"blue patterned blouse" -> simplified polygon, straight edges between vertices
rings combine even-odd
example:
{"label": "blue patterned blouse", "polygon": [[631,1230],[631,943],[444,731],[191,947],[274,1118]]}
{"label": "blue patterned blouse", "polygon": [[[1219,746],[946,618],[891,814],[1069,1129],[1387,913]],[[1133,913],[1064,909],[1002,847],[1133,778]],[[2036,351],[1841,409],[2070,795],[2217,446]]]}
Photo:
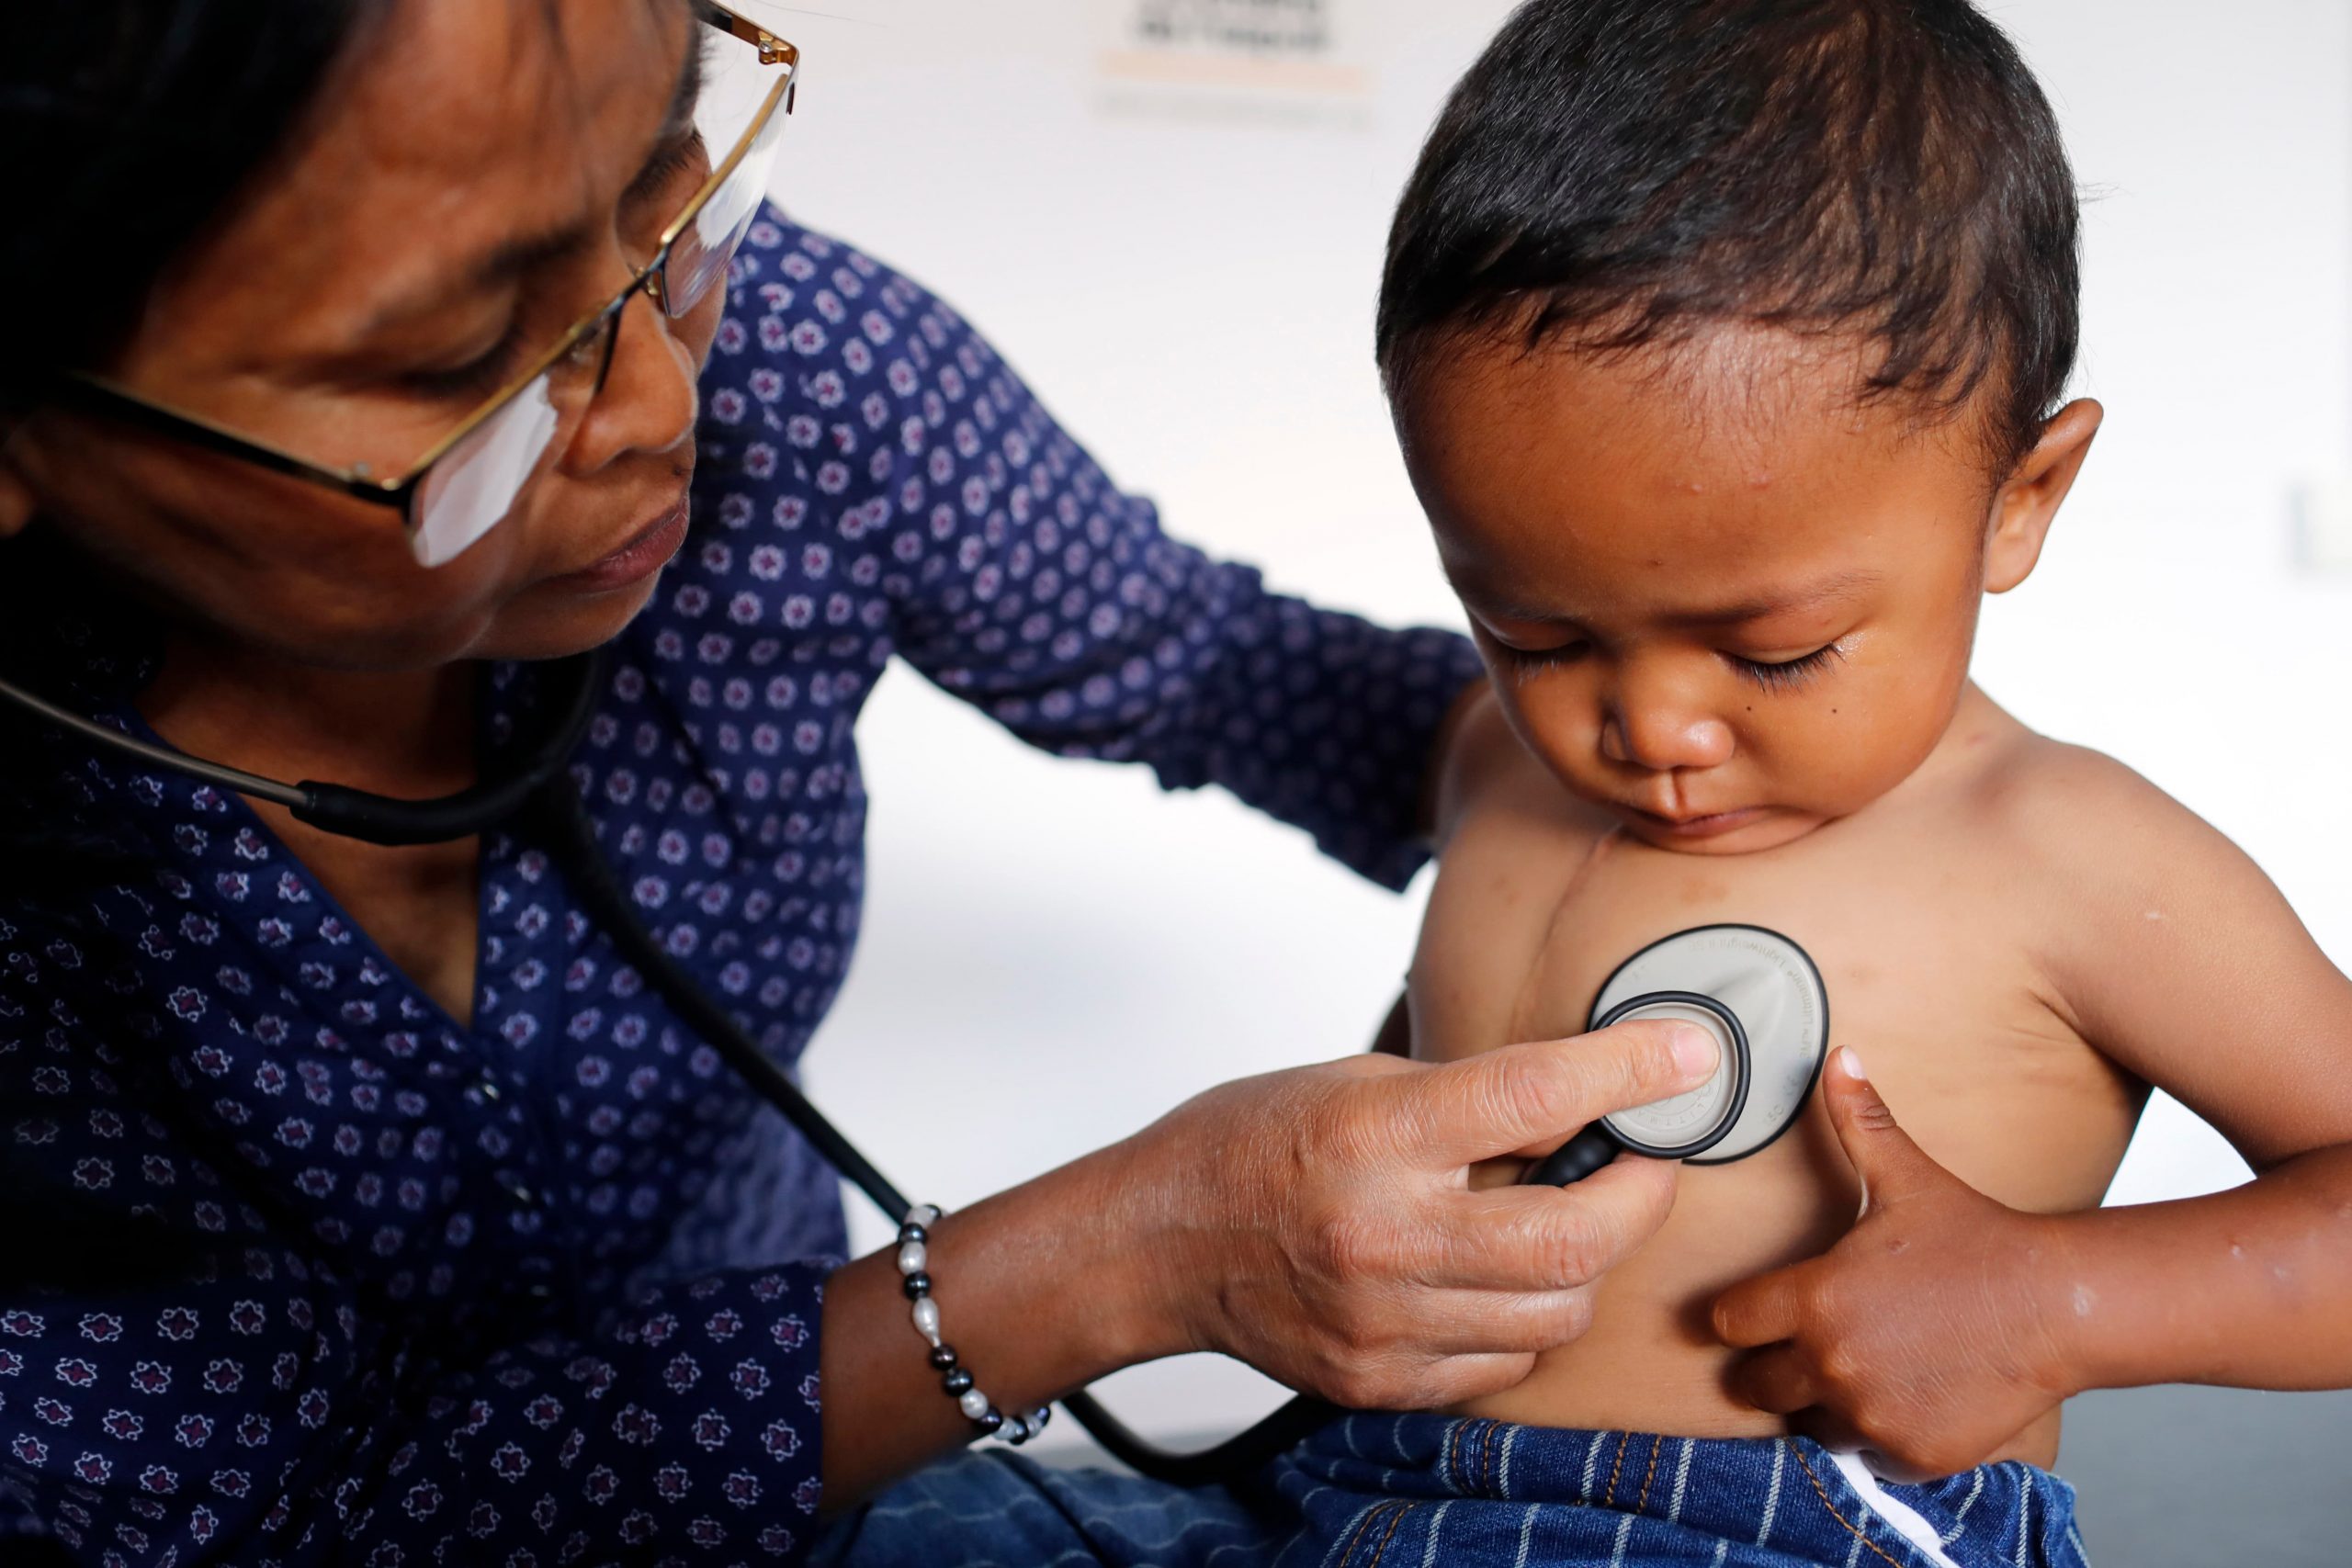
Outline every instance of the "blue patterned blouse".
{"label": "blue patterned blouse", "polygon": [[[845,1245],[836,1180],[615,955],[541,846],[502,833],[483,844],[474,1022],[457,1022],[410,983],[237,796],[100,759],[50,731],[0,726],[0,806],[20,832],[0,884],[0,1557],[41,1534],[88,1562],[558,1564],[578,1561],[792,1562],[819,1498],[820,1291]],[[1219,783],[1376,880],[1398,886],[1421,860],[1410,822],[1433,727],[1477,664],[1453,635],[1387,631],[1265,592],[1257,574],[1170,541],[1148,503],[1118,491],[988,345],[941,302],[865,256],[771,213],[751,231],[706,380],[693,531],[621,650],[576,771],[615,869],[673,952],[781,1059],[797,1059],[837,993],[858,927],[865,803],[853,724],[894,653],[1035,745],[1072,756],[1144,761],[1170,788]],[[140,617],[50,570],[0,637],[17,673],[145,734],[131,700],[153,660]],[[483,671],[483,749],[535,731],[537,682],[524,666]]]}

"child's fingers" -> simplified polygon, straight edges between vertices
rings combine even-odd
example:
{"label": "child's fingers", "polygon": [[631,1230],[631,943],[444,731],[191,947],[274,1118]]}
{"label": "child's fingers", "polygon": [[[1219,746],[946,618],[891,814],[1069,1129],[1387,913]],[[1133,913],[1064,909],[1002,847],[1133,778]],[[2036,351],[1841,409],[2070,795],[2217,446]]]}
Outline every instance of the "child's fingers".
{"label": "child's fingers", "polygon": [[1711,1313],[1711,1325],[1720,1343],[1734,1348],[1752,1348],[1793,1338],[1802,1324],[1801,1275],[1806,1265],[1798,1264],[1760,1275],[1730,1287],[1717,1297]]}
{"label": "child's fingers", "polygon": [[1821,1091],[1838,1139],[1862,1184],[1860,1213],[1905,1201],[1951,1178],[1904,1131],[1865,1072],[1859,1055],[1849,1046],[1833,1052],[1824,1072]]}
{"label": "child's fingers", "polygon": [[1760,1411],[1785,1416],[1818,1404],[1823,1394],[1795,1346],[1785,1344],[1770,1345],[1739,1359],[1728,1377],[1736,1395]]}

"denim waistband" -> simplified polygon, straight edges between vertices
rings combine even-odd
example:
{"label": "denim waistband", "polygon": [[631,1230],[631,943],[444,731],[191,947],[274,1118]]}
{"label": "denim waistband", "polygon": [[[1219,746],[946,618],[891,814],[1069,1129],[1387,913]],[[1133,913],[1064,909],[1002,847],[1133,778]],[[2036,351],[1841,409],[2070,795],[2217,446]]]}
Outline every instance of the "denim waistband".
{"label": "denim waistband", "polygon": [[[1276,1463],[1295,1478],[1283,1488],[1303,1502],[1296,1482],[1330,1489],[1330,1496],[1392,1500],[1402,1506],[1390,1523],[1408,1518],[1415,1505],[1454,1500],[1571,1506],[1675,1526],[1678,1534],[1796,1551],[1822,1561],[1913,1563],[1933,1561],[1855,1486],[1826,1450],[1807,1438],[1699,1438],[1626,1431],[1539,1427],[1490,1420],[1414,1414],[1356,1413],[1329,1424]],[[1962,1562],[2072,1564],[2083,1562],[2071,1485],[2047,1471],[2018,1461],[2004,1461],[1922,1484],[1885,1485],[1883,1492],[1919,1516],[1942,1548]],[[1354,1561],[1344,1550],[1334,1562]]]}

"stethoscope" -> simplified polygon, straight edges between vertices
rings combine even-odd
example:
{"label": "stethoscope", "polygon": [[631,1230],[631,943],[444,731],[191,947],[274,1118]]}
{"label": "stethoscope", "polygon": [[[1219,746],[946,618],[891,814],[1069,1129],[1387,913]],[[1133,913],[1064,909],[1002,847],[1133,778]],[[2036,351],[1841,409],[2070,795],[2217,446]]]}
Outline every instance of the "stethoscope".
{"label": "stethoscope", "polygon": [[[115,754],[285,807],[298,819],[326,831],[389,847],[448,841],[516,820],[533,824],[573,877],[579,892],[620,952],[748,1084],[895,1224],[912,1206],[733,1020],[695,983],[645,925],[607,866],[566,764],[586,734],[605,683],[605,650],[596,649],[550,664],[547,729],[495,774],[453,795],[415,801],[313,781],[288,784],[187,755],[103,725],[0,679],[0,697]],[[1693,1023],[1715,1036],[1722,1062],[1710,1082],[1668,1100],[1612,1113],[1586,1128],[1525,1174],[1525,1183],[1573,1184],[1625,1151],[1703,1165],[1744,1158],[1776,1140],[1799,1117],[1826,1054],[1828,1002],[1817,968],[1793,940],[1755,926],[1714,925],[1679,932],[1646,946],[1611,974],[1592,1008],[1590,1028],[1651,1017]],[[1059,1401],[1110,1455],[1141,1473],[1182,1486],[1206,1484],[1241,1473],[1293,1446],[1342,1412],[1314,1396],[1297,1396],[1235,1437],[1196,1452],[1172,1452],[1146,1441],[1082,1389]]]}

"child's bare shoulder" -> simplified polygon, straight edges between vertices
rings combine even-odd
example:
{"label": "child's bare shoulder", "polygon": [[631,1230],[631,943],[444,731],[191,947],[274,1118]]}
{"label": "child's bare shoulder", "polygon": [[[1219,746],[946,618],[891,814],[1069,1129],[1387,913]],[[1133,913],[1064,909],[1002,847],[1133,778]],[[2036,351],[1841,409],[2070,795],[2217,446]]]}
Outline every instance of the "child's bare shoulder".
{"label": "child's bare shoulder", "polygon": [[1992,852],[1983,861],[2014,890],[2007,907],[2036,950],[2056,1001],[2072,1025],[2108,1054],[2163,1083],[2174,1064],[2148,1046],[2170,1032],[2157,1029],[2146,998],[2165,994],[2176,1017],[2200,1016],[2211,998],[2236,992],[2254,976],[2279,991],[2335,998],[2344,986],[2267,875],[2227,836],[2129,766],[2098,751],[2022,731],[1972,791],[1976,829],[1987,833]]}
{"label": "child's bare shoulder", "polygon": [[2245,857],[2228,839],[2132,767],[2095,749],[2051,739],[2018,725],[1967,783],[1967,806],[1974,832],[1989,835],[2010,875],[2059,878],[2073,900],[2138,899],[2143,889],[2245,863]]}

